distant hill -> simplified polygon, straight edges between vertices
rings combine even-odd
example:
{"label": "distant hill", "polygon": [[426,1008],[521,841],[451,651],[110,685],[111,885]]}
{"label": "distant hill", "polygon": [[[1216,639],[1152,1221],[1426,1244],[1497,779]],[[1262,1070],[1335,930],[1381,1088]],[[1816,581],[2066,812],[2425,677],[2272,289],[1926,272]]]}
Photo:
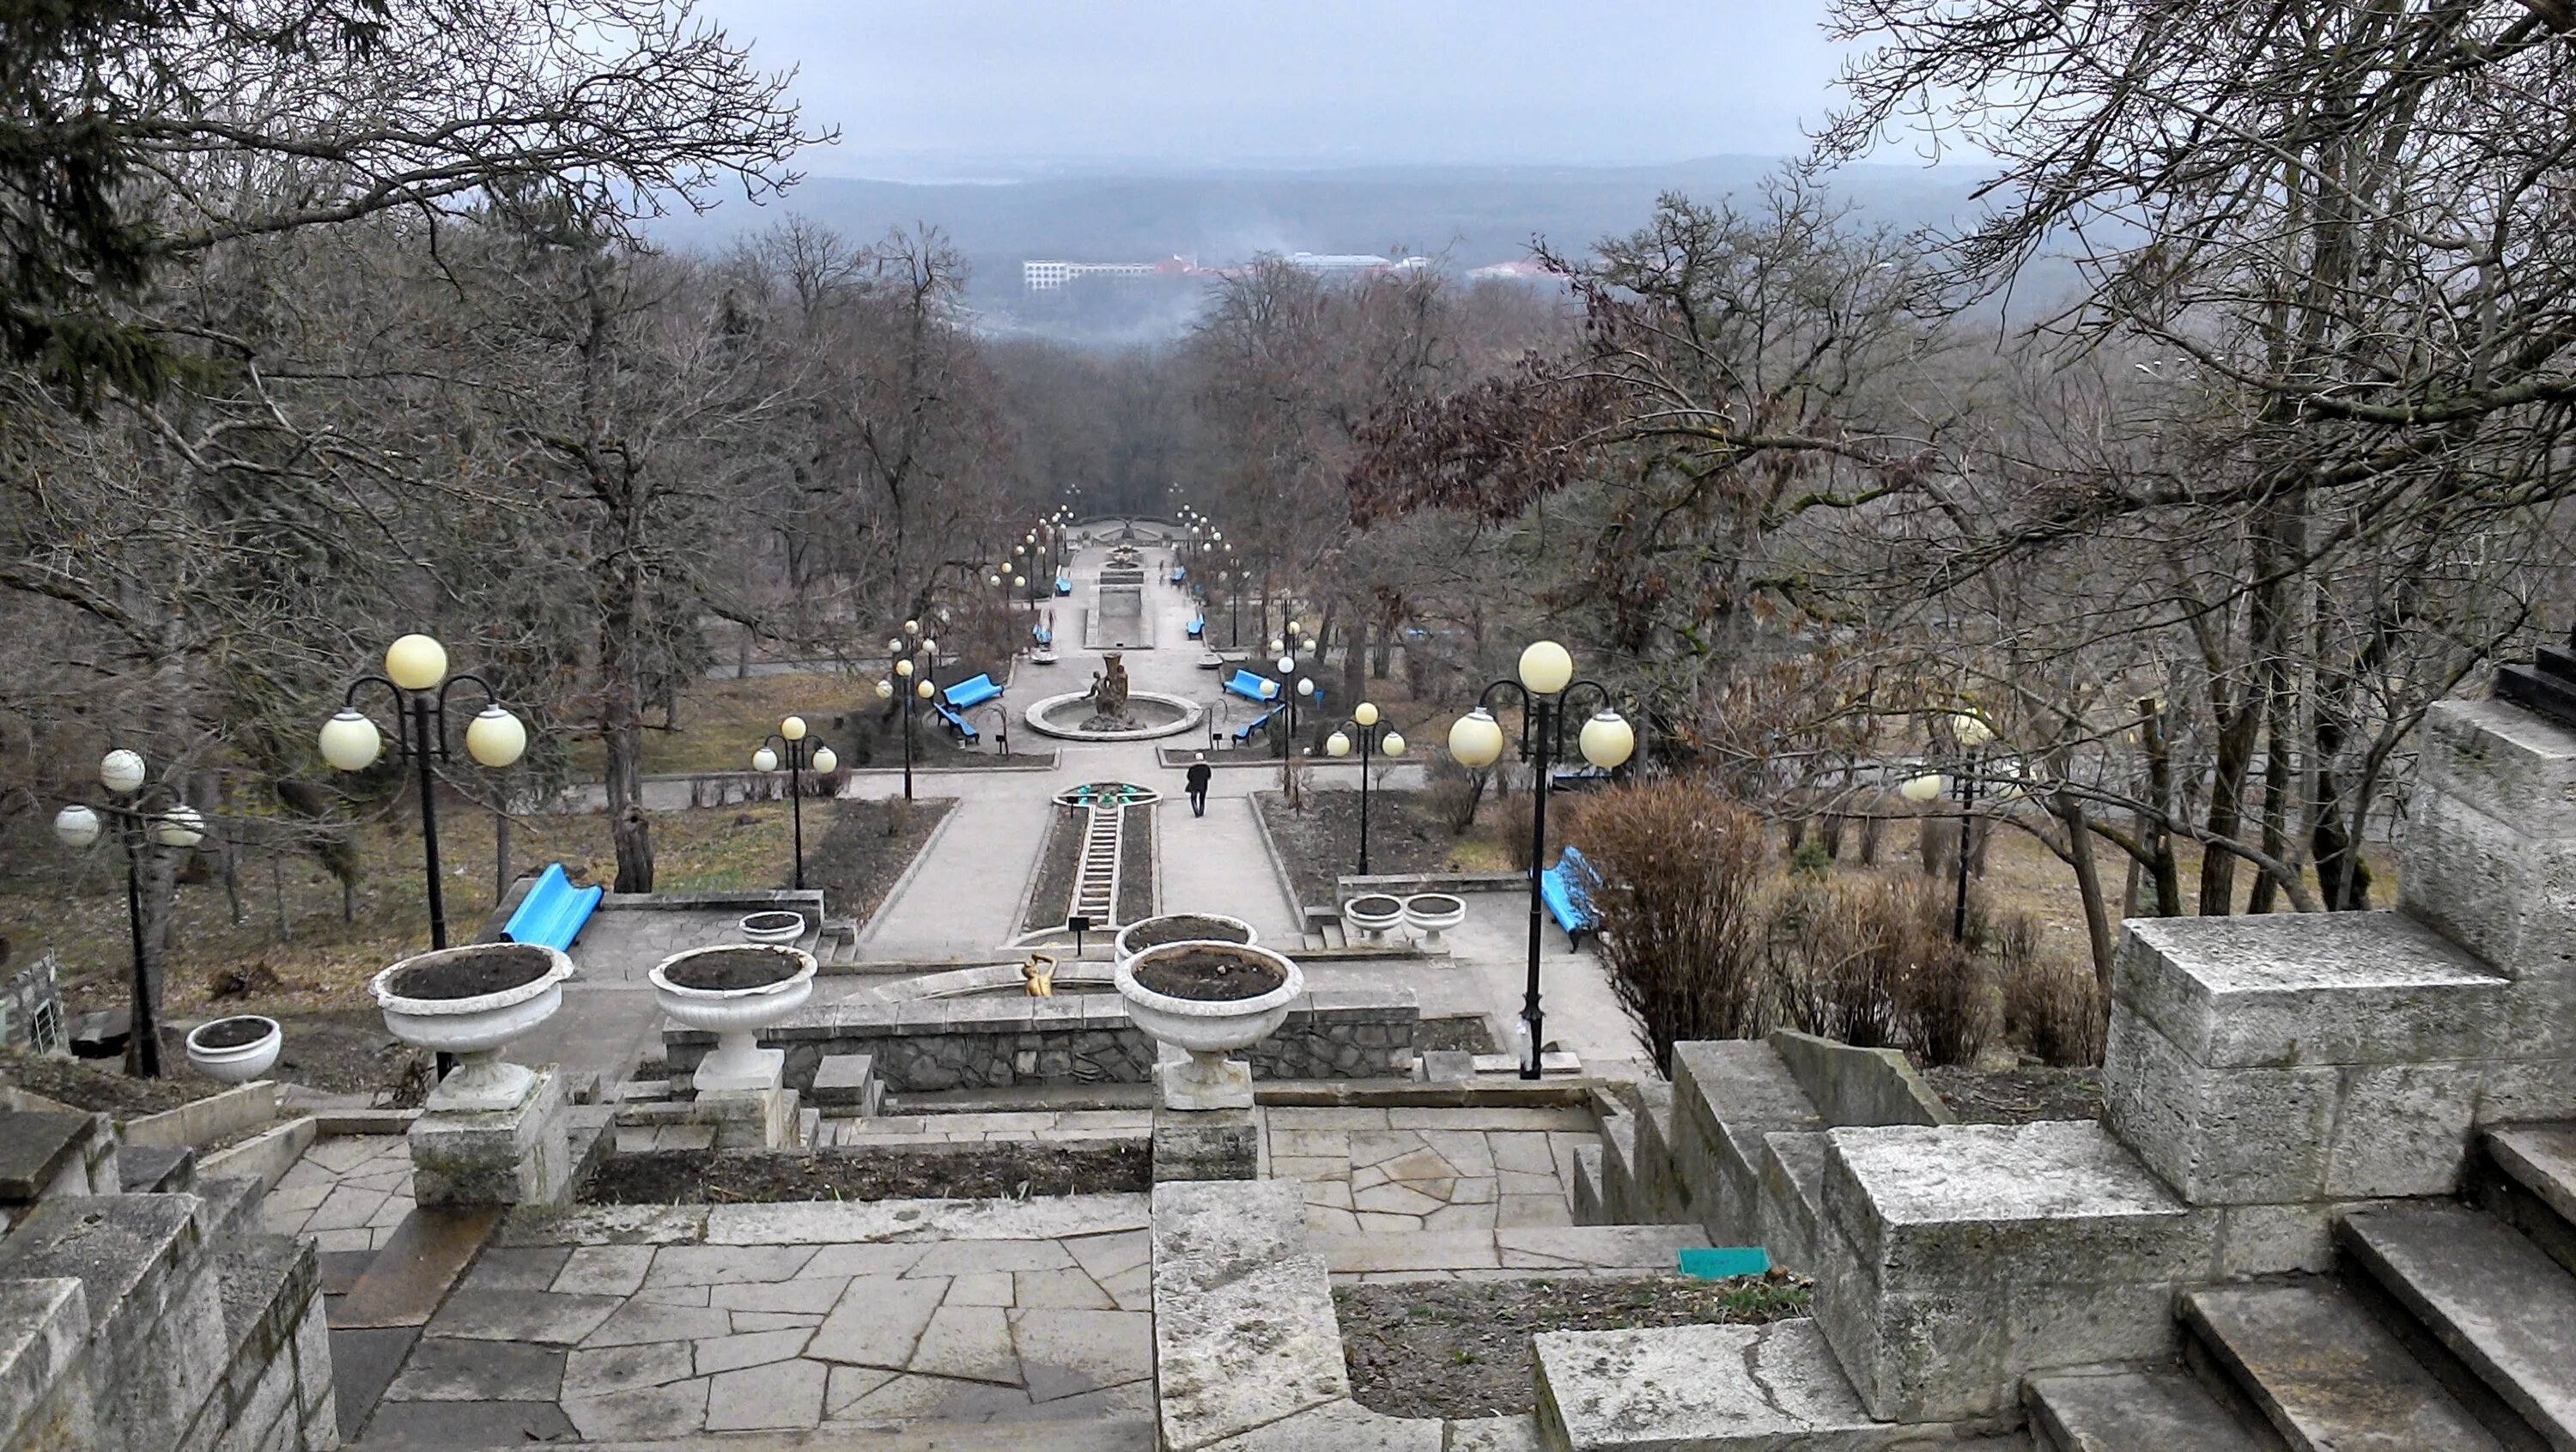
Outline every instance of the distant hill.
{"label": "distant hill", "polygon": [[[703,218],[675,218],[658,229],[663,241],[681,248],[718,247],[791,211],[862,239],[926,222],[944,229],[974,268],[973,304],[1007,319],[1021,298],[1019,263],[1034,258],[1097,262],[1146,262],[1182,254],[1211,267],[1243,261],[1260,252],[1428,253],[1461,270],[1524,257],[1534,236],[1574,250],[1643,224],[1659,193],[1679,191],[1704,199],[1751,191],[1780,164],[1769,157],[1721,156],[1670,165],[1632,168],[1419,167],[1310,171],[1213,171],[1147,175],[1076,175],[997,183],[925,184],[814,176],[769,210],[730,204]],[[1833,174],[1830,184],[1868,220],[1903,228],[1950,223],[1968,212],[1972,172],[1858,165]]]}

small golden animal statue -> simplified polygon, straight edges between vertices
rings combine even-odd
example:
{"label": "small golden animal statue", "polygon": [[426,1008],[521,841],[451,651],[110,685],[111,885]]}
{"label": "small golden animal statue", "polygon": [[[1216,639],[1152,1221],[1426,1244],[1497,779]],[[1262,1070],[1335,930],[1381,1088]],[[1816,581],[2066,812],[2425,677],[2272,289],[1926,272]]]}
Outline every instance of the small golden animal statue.
{"label": "small golden animal statue", "polygon": [[1032,954],[1021,970],[1025,979],[1027,995],[1033,997],[1052,997],[1052,979],[1057,963],[1054,957],[1042,954]]}

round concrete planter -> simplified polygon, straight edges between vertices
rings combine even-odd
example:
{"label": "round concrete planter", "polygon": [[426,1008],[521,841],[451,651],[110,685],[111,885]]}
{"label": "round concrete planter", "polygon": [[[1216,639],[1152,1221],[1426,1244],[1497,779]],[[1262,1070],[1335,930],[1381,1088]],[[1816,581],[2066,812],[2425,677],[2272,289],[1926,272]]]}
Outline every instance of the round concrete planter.
{"label": "round concrete planter", "polygon": [[[701,1061],[692,1078],[697,1090],[771,1087],[769,1067],[756,1041],[759,1032],[793,1013],[810,999],[817,964],[811,953],[778,944],[732,944],[689,950],[661,961],[648,975],[661,1011],[684,1026],[717,1034],[718,1047]],[[694,986],[687,980],[700,975],[739,981],[735,986]]]}
{"label": "round concrete planter", "polygon": [[803,936],[806,930],[805,919],[801,913],[784,910],[767,910],[748,914],[738,920],[737,929],[745,941],[760,944],[792,943]]}
{"label": "round concrete planter", "polygon": [[456,1055],[460,1062],[431,1095],[430,1108],[469,1111],[514,1109],[525,1100],[536,1079],[531,1069],[501,1061],[504,1046],[551,1018],[561,1005],[563,984],[574,967],[567,955],[548,946],[503,942],[436,950],[401,960],[380,972],[370,984],[390,1033],[407,1045]]}
{"label": "round concrete planter", "polygon": [[1387,894],[1367,894],[1349,900],[1343,905],[1342,916],[1346,925],[1359,931],[1369,943],[1381,943],[1387,934],[1405,923],[1407,919],[1405,902]]}
{"label": "round concrete planter", "polygon": [[[1284,956],[1253,945],[1186,940],[1147,948],[1116,965],[1115,985],[1137,1026],[1155,1041],[1186,1051],[1191,1063],[1175,1069],[1184,1086],[1210,1093],[1221,1093],[1228,1080],[1226,1059],[1276,1032],[1294,1001],[1304,993],[1303,975],[1295,963]],[[1274,967],[1281,978],[1277,986],[1254,997],[1208,1000],[1175,997],[1143,986],[1136,973],[1162,958],[1206,950],[1220,951]]]}
{"label": "round concrete planter", "polygon": [[[1113,962],[1122,967],[1146,946],[1156,946],[1184,941],[1214,942],[1247,945],[1257,945],[1257,934],[1248,922],[1228,915],[1213,913],[1162,914],[1139,920],[1120,929],[1113,942]],[[1186,939],[1166,937],[1176,918],[1205,920],[1221,926],[1221,930]]]}
{"label": "round concrete planter", "polygon": [[1462,925],[1465,918],[1465,902],[1457,896],[1443,893],[1421,893],[1403,899],[1403,919],[1407,926],[1421,935],[1423,948],[1435,951],[1444,950],[1443,934]]}
{"label": "round concrete planter", "polygon": [[[259,1078],[276,1062],[282,1047],[282,1028],[276,1021],[262,1016],[244,1015],[210,1021],[189,1033],[185,1042],[187,1060],[198,1073],[222,1083],[239,1084]],[[209,1043],[221,1039],[239,1040],[231,1043]]]}

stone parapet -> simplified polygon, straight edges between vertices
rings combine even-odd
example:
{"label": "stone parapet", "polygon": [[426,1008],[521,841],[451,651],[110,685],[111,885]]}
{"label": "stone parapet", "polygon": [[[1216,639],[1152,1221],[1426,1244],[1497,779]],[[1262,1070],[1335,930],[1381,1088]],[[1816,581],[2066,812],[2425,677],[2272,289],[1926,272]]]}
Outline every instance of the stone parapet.
{"label": "stone parapet", "polygon": [[86,1356],[91,1327],[81,1281],[68,1277],[0,1281],[0,1452],[84,1452],[100,1444]]}
{"label": "stone parapet", "polygon": [[561,1073],[551,1065],[538,1071],[526,1100],[509,1110],[423,1112],[406,1133],[413,1165],[413,1194],[420,1205],[501,1205],[558,1203],[569,1197],[573,1187],[568,1118]]}
{"label": "stone parapet", "polygon": [[[1689,1208],[1715,1245],[1766,1245],[1778,1258],[1782,1236],[1766,1221],[1763,1185],[1764,1137],[1775,1132],[1818,1132],[1828,1125],[1773,1047],[1757,1039],[1681,1043],[1673,1047],[1673,1140],[1671,1161],[1688,1193]],[[1791,1270],[1807,1267],[1781,1260]]]}

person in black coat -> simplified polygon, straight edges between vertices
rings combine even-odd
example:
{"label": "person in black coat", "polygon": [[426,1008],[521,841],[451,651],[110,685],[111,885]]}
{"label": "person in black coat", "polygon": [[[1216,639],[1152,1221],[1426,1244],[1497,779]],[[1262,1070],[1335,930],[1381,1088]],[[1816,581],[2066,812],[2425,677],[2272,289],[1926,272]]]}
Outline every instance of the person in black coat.
{"label": "person in black coat", "polygon": [[1187,793],[1195,816],[1204,817],[1206,797],[1212,777],[1212,769],[1207,762],[1205,753],[1201,751],[1187,771],[1186,778]]}

